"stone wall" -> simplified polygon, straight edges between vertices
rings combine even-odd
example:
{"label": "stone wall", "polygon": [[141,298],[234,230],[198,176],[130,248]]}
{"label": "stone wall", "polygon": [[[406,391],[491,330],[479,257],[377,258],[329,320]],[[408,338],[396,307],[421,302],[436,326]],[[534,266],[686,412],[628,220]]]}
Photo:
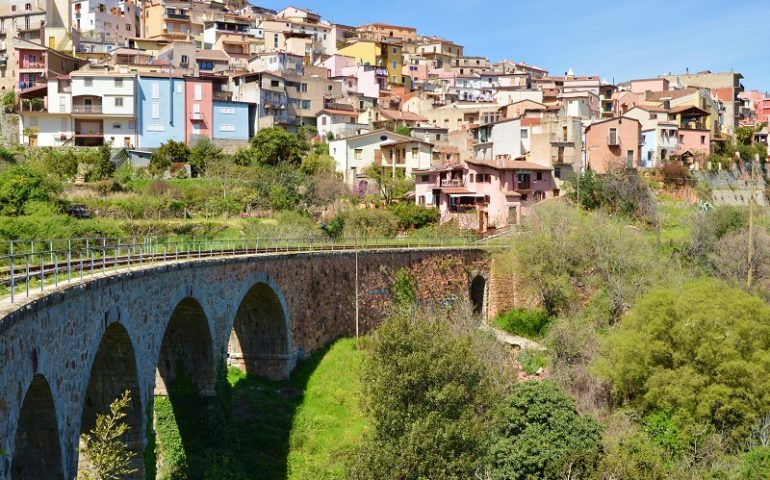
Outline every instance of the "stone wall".
{"label": "stone wall", "polygon": [[[297,361],[339,337],[355,333],[356,267],[358,262],[359,322],[362,333],[376,327],[392,304],[391,290],[395,272],[405,267],[415,281],[419,302],[427,304],[444,304],[468,300],[470,282],[479,275],[489,278],[488,255],[480,250],[410,250],[354,253],[282,254],[181,262],[117,274],[60,287],[0,317],[0,408],[0,448],[9,454],[0,458],[0,479],[25,478],[16,468],[31,468],[29,449],[45,442],[43,435],[58,432],[61,463],[49,466],[47,476],[72,478],[76,475],[78,438],[84,426],[92,421],[94,411],[105,411],[109,399],[130,387],[135,399],[128,420],[140,437],[130,439],[132,448],[140,451],[144,448],[145,412],[151,402],[158,377],[173,375],[173,364],[180,359],[201,375],[197,380],[202,392],[211,389],[215,368],[230,357],[258,362],[263,359],[271,376],[286,376]],[[53,398],[55,413],[42,418],[56,418],[56,424],[41,427],[40,421],[18,423]],[[242,331],[239,341],[243,352],[230,352],[235,320],[260,328]]]}

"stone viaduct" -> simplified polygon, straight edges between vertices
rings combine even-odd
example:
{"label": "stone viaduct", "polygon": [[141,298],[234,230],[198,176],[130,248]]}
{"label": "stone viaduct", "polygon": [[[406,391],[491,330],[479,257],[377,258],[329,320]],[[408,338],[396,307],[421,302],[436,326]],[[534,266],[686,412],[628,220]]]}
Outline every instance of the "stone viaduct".
{"label": "stone viaduct", "polygon": [[0,314],[0,479],[72,479],[77,475],[79,435],[93,428],[97,413],[108,412],[108,404],[128,388],[132,393],[132,404],[127,419],[131,427],[127,440],[130,447],[140,453],[136,478],[144,478],[140,457],[146,443],[147,413],[152,407],[152,400],[174,376],[179,365],[186,366],[203,395],[214,392],[217,368],[228,363],[256,374],[276,378],[286,377],[298,361],[335,339],[355,333],[355,289],[358,276],[360,330],[364,332],[376,326],[391,304],[394,272],[403,267],[413,275],[419,302],[442,304],[469,300],[480,313],[487,308],[490,262],[488,253],[475,249],[377,250],[371,252],[338,252],[246,255],[238,257],[203,259],[163,264],[129,272],[115,273],[60,287]]}

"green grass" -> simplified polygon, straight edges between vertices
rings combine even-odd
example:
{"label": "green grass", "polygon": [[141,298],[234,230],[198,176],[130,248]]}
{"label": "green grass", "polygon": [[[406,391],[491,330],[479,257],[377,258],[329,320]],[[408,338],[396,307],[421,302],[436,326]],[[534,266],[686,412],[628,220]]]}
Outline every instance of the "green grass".
{"label": "green grass", "polygon": [[508,333],[536,340],[544,337],[553,319],[545,311],[539,310],[515,309],[499,314],[493,321],[493,325],[498,328]]}
{"label": "green grass", "polygon": [[197,396],[191,382],[183,379],[175,384],[169,397],[155,397],[155,414],[157,479],[166,479],[345,479],[344,460],[358,443],[366,426],[366,419],[358,404],[360,388],[358,373],[364,353],[355,349],[353,340],[345,339],[316,354],[309,360],[299,364],[289,380],[276,382],[247,375],[236,369],[229,369],[216,399],[203,399]]}

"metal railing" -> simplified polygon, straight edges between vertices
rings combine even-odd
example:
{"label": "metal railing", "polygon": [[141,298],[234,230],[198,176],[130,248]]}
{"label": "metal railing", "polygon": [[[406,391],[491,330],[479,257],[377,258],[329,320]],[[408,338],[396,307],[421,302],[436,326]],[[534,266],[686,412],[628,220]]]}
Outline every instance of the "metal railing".
{"label": "metal railing", "polygon": [[32,293],[93,277],[160,264],[206,258],[233,257],[262,254],[355,251],[398,249],[455,248],[477,248],[481,245],[474,238],[460,237],[444,237],[424,239],[404,238],[363,238],[342,240],[297,238],[214,239],[192,239],[173,241],[162,241],[153,238],[128,240],[122,239],[90,238],[59,240],[7,241],[0,243],[3,253],[0,257],[0,303],[15,303],[22,298],[29,298]]}

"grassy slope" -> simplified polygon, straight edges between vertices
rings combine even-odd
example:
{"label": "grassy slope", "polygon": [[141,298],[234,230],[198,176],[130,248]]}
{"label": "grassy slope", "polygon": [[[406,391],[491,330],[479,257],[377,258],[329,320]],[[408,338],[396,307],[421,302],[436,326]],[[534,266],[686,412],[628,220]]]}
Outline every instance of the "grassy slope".
{"label": "grassy slope", "polygon": [[158,479],[204,478],[255,479],[344,479],[343,459],[358,442],[367,422],[358,406],[359,378],[358,373],[363,353],[355,350],[354,340],[339,340],[327,350],[300,364],[288,381],[273,382],[246,375],[234,368],[226,376],[231,389],[221,397],[227,406],[223,414],[218,413],[215,401],[203,401],[189,397],[189,390],[182,386],[174,398],[157,397],[155,402]]}

